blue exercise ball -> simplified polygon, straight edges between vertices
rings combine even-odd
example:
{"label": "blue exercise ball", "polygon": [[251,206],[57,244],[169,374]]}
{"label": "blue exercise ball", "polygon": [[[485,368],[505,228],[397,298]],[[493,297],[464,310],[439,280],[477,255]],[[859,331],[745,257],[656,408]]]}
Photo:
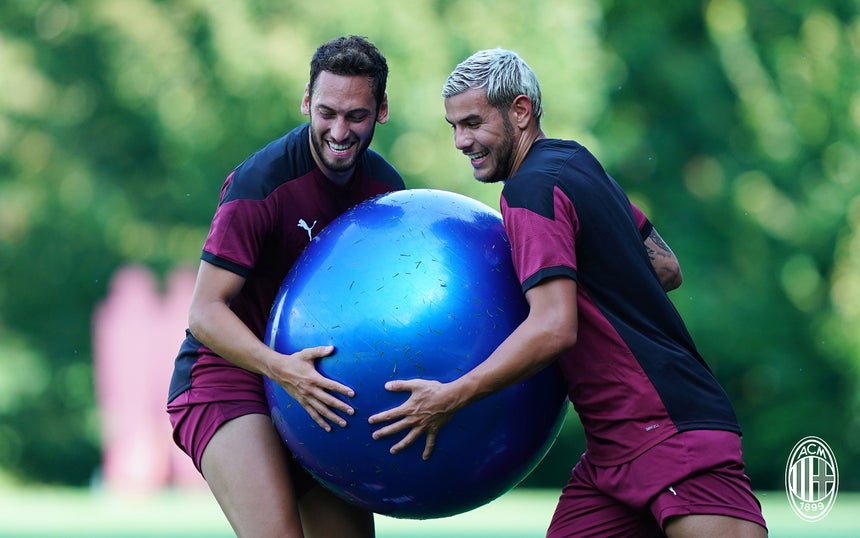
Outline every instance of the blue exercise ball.
{"label": "blue exercise ball", "polygon": [[335,353],[316,362],[319,372],[356,390],[349,402],[355,410],[346,427],[325,432],[284,389],[266,377],[265,386],[275,427],[301,464],[323,484],[344,499],[374,512],[398,518],[421,519],[443,517],[465,512],[492,501],[521,482],[545,456],[560,431],[567,409],[566,390],[555,365],[520,383],[481,400],[457,412],[439,434],[433,455],[427,462],[421,459],[424,437],[403,452],[392,456],[388,450],[402,435],[373,440],[369,416],[403,403],[410,393],[385,391],[386,380],[424,378],[446,382],[456,379],[484,360],[526,317],[528,308],[512,266],[510,248],[499,213],[465,196],[433,189],[414,189],[386,194],[358,205],[333,221],[311,242],[285,278],[271,311],[265,342],[275,350],[287,354],[318,345],[335,345]]}

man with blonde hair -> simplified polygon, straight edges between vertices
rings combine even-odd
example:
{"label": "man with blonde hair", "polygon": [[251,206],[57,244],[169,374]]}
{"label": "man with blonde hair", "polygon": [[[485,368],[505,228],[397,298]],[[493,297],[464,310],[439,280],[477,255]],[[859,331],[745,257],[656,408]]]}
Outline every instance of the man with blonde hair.
{"label": "man with blonde hair", "polygon": [[761,509],[744,472],[739,426],[729,399],[698,352],[667,292],[681,285],[682,276],[677,259],[642,211],[630,202],[621,188],[585,148],[574,141],[547,138],[541,128],[541,96],[537,78],[527,64],[512,51],[496,49],[477,52],[456,67],[445,83],[442,93],[456,148],[469,158],[476,180],[502,183],[501,210],[512,248],[513,263],[530,309],[526,320],[481,364],[449,384],[420,379],[388,381],[386,389],[412,392],[403,405],[371,416],[370,423],[383,424],[373,435],[377,439],[403,431],[406,435],[390,449],[396,454],[426,434],[424,459],[431,457],[437,438],[445,436],[444,424],[460,408],[523,379],[556,362],[566,379],[570,398],[584,426],[587,447],[562,492],[547,534],[548,538],[596,536],[759,537],[767,535]]}

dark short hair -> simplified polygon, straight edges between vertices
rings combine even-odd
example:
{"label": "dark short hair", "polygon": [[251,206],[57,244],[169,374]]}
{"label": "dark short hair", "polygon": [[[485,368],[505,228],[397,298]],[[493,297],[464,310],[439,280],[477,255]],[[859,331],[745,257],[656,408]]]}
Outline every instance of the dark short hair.
{"label": "dark short hair", "polygon": [[309,87],[311,96],[314,90],[314,85],[320,73],[324,71],[343,76],[365,76],[372,79],[373,91],[377,106],[381,105],[385,94],[388,72],[388,68],[386,60],[377,47],[366,38],[361,36],[350,35],[336,38],[319,46],[313,56],[310,65],[310,78]]}

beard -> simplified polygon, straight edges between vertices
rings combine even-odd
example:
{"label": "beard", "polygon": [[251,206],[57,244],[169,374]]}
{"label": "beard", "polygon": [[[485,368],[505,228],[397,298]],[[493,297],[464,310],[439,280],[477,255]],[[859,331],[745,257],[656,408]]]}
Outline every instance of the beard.
{"label": "beard", "polygon": [[310,137],[313,148],[325,167],[334,172],[345,172],[355,167],[359,158],[362,156],[369,146],[375,131],[375,124],[371,129],[369,136],[365,139],[357,138],[358,147],[352,152],[348,158],[340,158],[332,156],[329,152],[328,144],[323,139],[311,121],[310,132]]}
{"label": "beard", "polygon": [[503,115],[504,136],[490,152],[494,166],[482,177],[475,177],[479,182],[486,183],[493,183],[506,180],[510,177],[513,168],[514,152],[513,154],[514,138],[514,131],[513,126],[506,116]]}

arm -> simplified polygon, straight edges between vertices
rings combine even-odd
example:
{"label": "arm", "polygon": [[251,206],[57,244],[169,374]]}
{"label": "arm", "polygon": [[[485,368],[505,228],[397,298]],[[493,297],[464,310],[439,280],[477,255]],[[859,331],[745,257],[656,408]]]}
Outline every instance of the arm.
{"label": "arm", "polygon": [[319,374],[315,367],[314,361],[330,354],[334,350],[330,345],[304,349],[292,355],[283,355],[266,346],[235,314],[229,307],[230,301],[241,289],[245,281],[243,277],[204,261],[200,266],[189,310],[189,330],[199,341],[227,360],[247,370],[267,376],[285,388],[306,410],[315,421],[328,432],[331,428],[329,421],[345,426],[345,420],[336,414],[333,408],[352,415],[353,409],[329,393],[337,392],[352,398],[354,394],[351,389]]}
{"label": "arm", "polygon": [[377,439],[406,430],[406,436],[391,448],[391,453],[396,454],[409,446],[423,433],[427,434],[423,458],[428,459],[432,453],[438,432],[456,411],[473,402],[525,379],[546,367],[562,352],[575,345],[577,330],[576,282],[568,278],[556,278],[541,283],[528,291],[526,297],[530,307],[528,316],[506,340],[484,361],[459,379],[448,383],[418,379],[386,382],[386,389],[394,391],[412,391],[410,398],[398,407],[377,414],[368,418],[371,425],[394,421],[375,431],[372,438]]}
{"label": "arm", "polygon": [[673,252],[653,227],[651,232],[644,242],[645,247],[654,269],[663,287],[667,292],[678,288],[682,282],[682,275],[679,263]]}

